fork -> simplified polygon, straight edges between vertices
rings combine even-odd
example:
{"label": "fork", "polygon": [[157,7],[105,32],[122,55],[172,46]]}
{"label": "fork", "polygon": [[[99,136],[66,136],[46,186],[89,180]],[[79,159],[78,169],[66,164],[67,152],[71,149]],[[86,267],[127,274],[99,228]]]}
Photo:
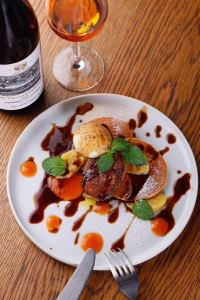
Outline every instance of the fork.
{"label": "fork", "polygon": [[139,285],[138,277],[137,273],[135,269],[132,265],[128,257],[123,250],[119,249],[118,248],[118,252],[117,252],[113,250],[109,252],[109,254],[104,253],[104,254],[109,265],[110,269],[117,284],[121,292],[126,295],[129,299],[133,300],[137,300],[137,293]]}

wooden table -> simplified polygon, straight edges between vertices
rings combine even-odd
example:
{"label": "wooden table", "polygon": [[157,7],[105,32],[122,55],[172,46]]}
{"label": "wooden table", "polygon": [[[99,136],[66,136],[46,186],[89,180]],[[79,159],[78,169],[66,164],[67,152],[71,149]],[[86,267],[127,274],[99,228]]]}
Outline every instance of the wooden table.
{"label": "wooden table", "polygon": [[[170,117],[183,132],[191,145],[198,163],[200,163],[199,121],[200,103],[200,1],[194,0],[109,0],[109,17],[105,30],[87,44],[95,47],[101,54],[106,64],[106,71],[103,80],[91,93],[104,92],[122,94],[137,98],[156,107]],[[57,84],[52,74],[52,61],[56,54],[65,46],[66,42],[57,37],[49,28],[45,20],[43,2],[39,0],[31,0],[40,22],[45,82],[45,92],[43,100],[25,113],[0,113],[0,155],[1,159],[0,178],[0,192],[1,196],[0,209],[0,258],[1,262],[0,277],[0,299],[9,300],[52,300],[56,298],[75,269],[63,264],[46,255],[31,243],[16,223],[9,206],[6,191],[6,171],[10,152],[18,136],[24,129],[39,113],[60,100],[77,95],[64,89]],[[145,300],[175,299],[180,300],[196,300],[200,298],[199,273],[200,243],[199,218],[200,206],[198,201],[194,212],[186,228],[176,241],[166,250],[158,256],[139,266],[139,272],[140,286],[138,299]],[[110,272],[93,272],[88,284],[83,293],[81,299],[104,300],[120,300],[126,298],[119,292]]]}

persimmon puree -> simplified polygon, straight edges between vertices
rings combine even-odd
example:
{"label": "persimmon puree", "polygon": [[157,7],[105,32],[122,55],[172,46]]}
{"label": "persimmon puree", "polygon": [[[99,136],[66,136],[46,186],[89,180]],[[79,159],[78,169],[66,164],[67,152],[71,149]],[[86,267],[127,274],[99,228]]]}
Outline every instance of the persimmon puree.
{"label": "persimmon puree", "polygon": [[81,196],[83,192],[83,188],[82,183],[83,177],[80,173],[76,173],[70,178],[60,179],[54,178],[50,178],[49,182],[49,186],[53,193],[55,193],[55,195],[64,200],[72,200],[76,199]]}
{"label": "persimmon puree", "polygon": [[58,216],[52,215],[53,216],[49,216],[46,220],[46,225],[49,232],[54,233],[58,232],[60,226],[62,222],[62,221]]}
{"label": "persimmon puree", "polygon": [[108,214],[108,213],[110,209],[110,205],[108,203],[104,202],[99,202],[98,204],[97,202],[93,208],[93,212],[94,210],[97,214],[101,215],[105,215]]}
{"label": "persimmon puree", "polygon": [[158,236],[163,236],[168,232],[169,226],[166,220],[162,218],[159,217],[154,219],[151,222],[152,226],[151,228],[152,232]]}
{"label": "persimmon puree", "polygon": [[35,162],[33,157],[31,157],[29,158],[21,164],[20,168],[20,172],[23,176],[28,177],[32,177],[36,174],[37,170],[37,166]]}
{"label": "persimmon puree", "polygon": [[80,244],[83,251],[87,251],[90,247],[91,248],[97,253],[98,253],[102,250],[103,246],[103,239],[101,235],[97,233],[91,232],[93,233],[88,233],[83,236]]}

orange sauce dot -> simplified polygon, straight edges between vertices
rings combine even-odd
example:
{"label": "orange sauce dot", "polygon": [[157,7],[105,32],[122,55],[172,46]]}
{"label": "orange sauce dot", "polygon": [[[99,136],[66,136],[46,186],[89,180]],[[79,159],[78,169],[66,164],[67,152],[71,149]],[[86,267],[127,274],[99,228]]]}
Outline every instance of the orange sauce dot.
{"label": "orange sauce dot", "polygon": [[101,235],[97,233],[87,233],[82,237],[80,245],[83,250],[83,251],[87,251],[90,248],[92,248],[96,253],[100,252],[103,247],[103,239]]}
{"label": "orange sauce dot", "polygon": [[23,176],[28,177],[32,177],[36,174],[37,170],[37,166],[36,163],[35,163],[33,158],[31,158],[27,160],[21,164],[20,168],[20,172]]}
{"label": "orange sauce dot", "polygon": [[97,214],[104,215],[108,214],[108,213],[110,209],[110,205],[108,203],[100,202],[101,203],[97,203],[93,208],[93,212],[94,210]]}
{"label": "orange sauce dot", "polygon": [[72,176],[73,177],[62,179],[52,178],[51,181],[50,187],[53,192],[59,197],[64,200],[73,200],[79,197],[83,192],[83,187],[82,183],[83,177],[80,173],[77,173]]}
{"label": "orange sauce dot", "polygon": [[58,232],[60,226],[62,222],[62,221],[58,216],[52,215],[48,217],[47,217],[46,221],[46,225],[49,232],[54,233]]}
{"label": "orange sauce dot", "polygon": [[163,236],[168,232],[169,226],[166,220],[162,218],[159,217],[154,219],[151,222],[152,226],[151,228],[152,232],[158,236]]}

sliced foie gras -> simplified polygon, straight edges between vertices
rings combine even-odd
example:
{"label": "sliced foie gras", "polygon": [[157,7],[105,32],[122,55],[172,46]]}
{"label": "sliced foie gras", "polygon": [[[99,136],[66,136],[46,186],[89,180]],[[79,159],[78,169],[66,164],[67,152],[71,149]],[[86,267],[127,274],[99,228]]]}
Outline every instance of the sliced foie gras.
{"label": "sliced foie gras", "polygon": [[108,129],[111,134],[113,138],[122,137],[127,138],[131,138],[134,131],[130,130],[128,123],[124,121],[108,117],[109,118],[104,117],[102,118],[98,118],[92,121],[94,122],[103,125]]}
{"label": "sliced foie gras", "polygon": [[83,170],[84,174],[84,194],[98,201],[107,201],[111,199],[119,186],[121,182],[124,175],[124,163],[121,154],[117,153],[114,156],[115,160],[112,169],[104,173],[100,173],[98,170],[97,161],[96,159],[88,159],[85,165]]}
{"label": "sliced foie gras", "polygon": [[128,201],[132,194],[132,185],[131,176],[127,173],[125,173],[121,182],[119,186],[114,195],[114,197],[120,200],[124,201]]}
{"label": "sliced foie gras", "polygon": [[[133,138],[129,139],[127,139],[131,144],[139,146],[146,156],[149,162],[149,173],[146,175],[133,175],[132,179],[133,187],[133,192],[135,195],[128,201],[134,201],[140,199],[148,199],[156,195],[161,192],[164,188],[166,184],[167,180],[167,169],[166,164],[162,156],[150,145],[140,140]],[[134,187],[136,180],[138,180],[136,176],[140,177],[141,176],[143,177],[144,181],[137,193],[136,195],[134,192]]]}

